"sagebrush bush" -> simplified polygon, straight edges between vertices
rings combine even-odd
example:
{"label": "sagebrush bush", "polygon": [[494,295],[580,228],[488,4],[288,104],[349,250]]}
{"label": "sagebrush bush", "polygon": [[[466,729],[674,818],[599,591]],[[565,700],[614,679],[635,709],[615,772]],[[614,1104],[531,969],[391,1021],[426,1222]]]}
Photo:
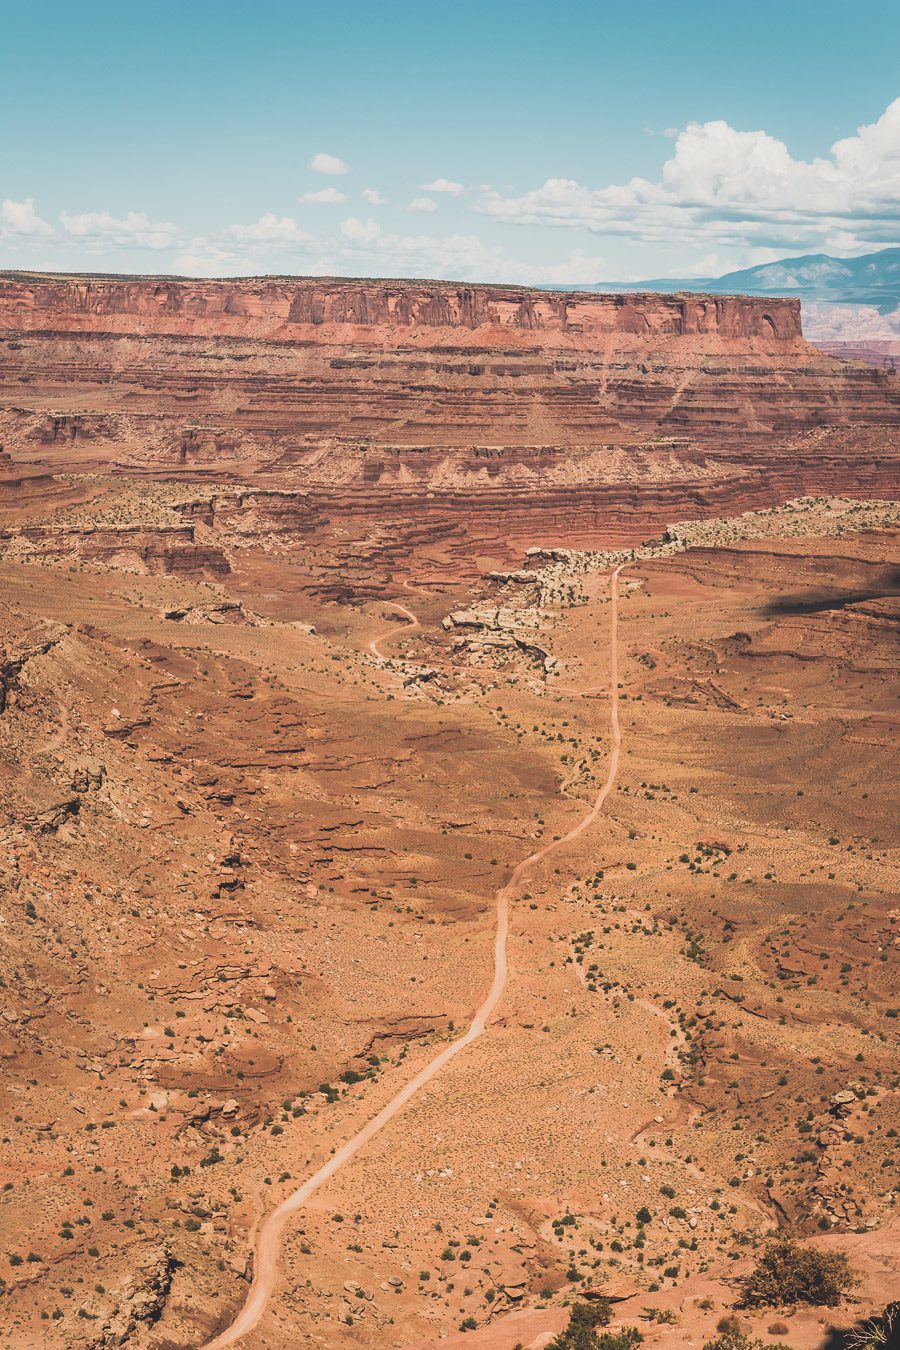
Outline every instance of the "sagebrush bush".
{"label": "sagebrush bush", "polygon": [[631,1350],[642,1342],[644,1338],[641,1332],[636,1327],[626,1326],[615,1332],[604,1331],[596,1339],[597,1350]]}
{"label": "sagebrush bush", "polygon": [[570,1312],[569,1325],[550,1344],[546,1350],[631,1350],[643,1340],[642,1334],[635,1327],[626,1327],[617,1332],[598,1331],[598,1328],[607,1326],[612,1316],[611,1303],[602,1297],[595,1302],[574,1304]]}
{"label": "sagebrush bush", "polygon": [[792,1350],[784,1343],[765,1342],[758,1338],[751,1339],[745,1333],[738,1331],[727,1331],[712,1340],[704,1343],[702,1350]]}
{"label": "sagebrush bush", "polygon": [[859,1283],[843,1252],[828,1252],[802,1246],[790,1240],[774,1242],[761,1256],[754,1271],[742,1283],[738,1306],[745,1308],[804,1304],[833,1307],[839,1304],[842,1297]]}

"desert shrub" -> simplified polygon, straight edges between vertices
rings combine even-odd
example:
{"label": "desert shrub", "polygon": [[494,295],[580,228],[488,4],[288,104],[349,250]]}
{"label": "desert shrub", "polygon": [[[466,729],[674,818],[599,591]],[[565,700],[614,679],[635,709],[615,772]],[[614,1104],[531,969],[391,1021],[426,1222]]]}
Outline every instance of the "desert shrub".
{"label": "desert shrub", "polygon": [[722,1316],[717,1323],[716,1328],[717,1332],[724,1333],[738,1334],[742,1332],[742,1325],[740,1320],[733,1313]]}
{"label": "desert shrub", "polygon": [[789,1305],[804,1303],[816,1306],[837,1306],[842,1296],[859,1284],[843,1252],[824,1252],[787,1240],[776,1242],[768,1247],[759,1260],[755,1270],[743,1281],[738,1306],[748,1308]]}
{"label": "desert shrub", "polygon": [[868,1319],[864,1325],[851,1332],[847,1344],[849,1350],[900,1350],[900,1302],[893,1302],[885,1307],[883,1312]]}
{"label": "desert shrub", "polygon": [[626,1326],[614,1332],[603,1332],[595,1338],[596,1350],[631,1350],[642,1342],[644,1338],[641,1332],[636,1327]]}
{"label": "desert shrub", "polygon": [[[590,1303],[577,1303],[571,1308],[568,1327],[548,1345],[548,1350],[600,1350],[601,1342],[596,1328],[607,1326],[613,1314],[608,1300],[602,1298]],[[603,1349],[610,1350],[610,1346]]]}
{"label": "desert shrub", "polygon": [[765,1342],[758,1338],[750,1339],[745,1333],[738,1331],[727,1331],[712,1340],[704,1343],[702,1350],[790,1350],[790,1347],[782,1343]]}

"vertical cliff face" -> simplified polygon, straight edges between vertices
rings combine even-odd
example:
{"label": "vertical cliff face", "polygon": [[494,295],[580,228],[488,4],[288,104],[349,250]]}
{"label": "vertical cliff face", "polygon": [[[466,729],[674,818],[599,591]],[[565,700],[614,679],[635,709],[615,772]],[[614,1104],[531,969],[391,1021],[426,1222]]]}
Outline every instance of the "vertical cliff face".
{"label": "vertical cliff face", "polygon": [[[895,486],[899,382],[890,372],[834,361],[803,341],[797,301],[702,295],[604,295],[449,283],[268,278],[228,281],[5,275],[0,284],[0,428],[10,462],[9,497],[22,496],[23,468],[47,474],[69,469],[239,482],[310,494],[316,520],[335,515],[396,520],[414,514],[530,542],[535,530],[548,530],[559,543],[574,532],[582,543],[639,538],[668,519],[757,507],[810,491],[883,495]],[[311,516],[288,502],[302,531]]]}
{"label": "vertical cliff face", "polygon": [[799,302],[728,296],[635,294],[627,295],[536,291],[521,288],[434,283],[262,278],[231,281],[85,277],[47,277],[7,274],[0,282],[0,327],[16,331],[91,332],[260,337],[324,341],[326,334],[333,339],[382,346],[411,341],[478,345],[479,336],[503,334],[511,346],[530,347],[559,343],[588,351],[602,349],[618,339],[630,347],[632,339],[700,337],[713,340],[794,343],[801,338]]}

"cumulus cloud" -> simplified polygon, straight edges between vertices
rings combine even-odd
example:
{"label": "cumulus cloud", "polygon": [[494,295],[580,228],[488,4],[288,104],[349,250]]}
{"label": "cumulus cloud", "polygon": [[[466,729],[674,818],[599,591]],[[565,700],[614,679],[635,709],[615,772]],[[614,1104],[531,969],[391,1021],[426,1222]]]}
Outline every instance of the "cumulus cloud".
{"label": "cumulus cloud", "polygon": [[366,223],[351,216],[342,222],[340,228],[343,237],[355,243],[374,243],[381,236],[381,229],[377,222],[370,218]]}
{"label": "cumulus cloud", "polygon": [[322,189],[306,192],[301,199],[306,202],[317,204],[338,204],[343,203],[347,200],[345,194],[333,187],[327,187]]}
{"label": "cumulus cloud", "polygon": [[246,274],[251,270],[242,254],[238,253],[215,240],[210,239],[205,236],[195,236],[189,240],[182,250],[174,257],[172,265],[174,272],[179,275],[208,277],[231,276]]}
{"label": "cumulus cloud", "polygon": [[553,178],[519,197],[488,189],[479,200],[479,210],[510,223],[570,227],[657,243],[677,238],[717,246],[788,248],[818,246],[853,248],[896,242],[900,235],[900,98],[873,124],[861,126],[854,135],[834,143],[828,156],[808,161],[794,159],[784,143],[764,131],[739,132],[724,121],[690,124],[678,134],[673,153],[655,182],[640,178],[596,189],[567,178]]}
{"label": "cumulus cloud", "polygon": [[443,177],[439,177],[430,183],[418,185],[421,191],[428,192],[433,192],[450,194],[456,196],[463,192],[464,188],[463,184],[447,179]]}
{"label": "cumulus cloud", "polygon": [[349,172],[350,166],[340,158],[327,153],[316,153],[308,162],[307,167],[314,172],[326,175],[341,175]]}
{"label": "cumulus cloud", "polygon": [[63,229],[69,234],[87,240],[89,247],[97,248],[109,244],[139,246],[154,249],[170,248],[175,241],[176,227],[170,223],[152,223],[144,213],[131,211],[123,218],[116,218],[108,212],[88,212],[72,216],[63,210],[60,218]]}
{"label": "cumulus cloud", "polygon": [[544,266],[531,265],[527,271],[533,280],[563,286],[572,286],[582,284],[591,284],[602,279],[606,264],[604,258],[598,255],[592,255],[576,249],[570,255],[568,259]]}
{"label": "cumulus cloud", "polygon": [[336,244],[322,241],[320,257],[316,261],[317,270],[336,274],[360,274],[432,277],[525,284],[548,283],[566,286],[595,280],[602,271],[603,259],[575,250],[567,260],[551,263],[527,263],[507,257],[500,246],[489,246],[476,235],[458,233],[446,235],[412,234],[384,231],[372,217],[365,222],[351,216],[342,222],[340,229],[341,238]]}
{"label": "cumulus cloud", "polygon": [[437,205],[433,200],[427,197],[416,197],[409,202],[408,209],[422,213],[431,213],[437,210]]}
{"label": "cumulus cloud", "polygon": [[593,281],[602,273],[603,259],[575,250],[567,259],[546,263],[528,263],[509,258],[500,246],[489,246],[475,234],[450,234],[404,233],[387,230],[374,218],[345,217],[333,235],[310,235],[299,229],[294,219],[266,213],[250,225],[231,225],[221,236],[198,236],[187,241],[173,259],[173,270],[180,274],[203,276],[257,275],[288,270],[297,258],[305,273],[325,275],[431,277],[517,284],[548,283],[564,286]]}
{"label": "cumulus cloud", "polygon": [[21,202],[17,202],[11,199],[4,199],[0,208],[0,218],[4,224],[12,233],[26,235],[45,235],[53,233],[53,227],[36,214],[33,198],[28,198]]}
{"label": "cumulus cloud", "polygon": [[803,325],[804,335],[814,341],[849,341],[872,340],[897,342],[900,338],[900,307],[891,312],[883,314],[873,306],[854,304],[832,304],[803,301]]}
{"label": "cumulus cloud", "polygon": [[228,231],[233,237],[242,242],[301,243],[309,242],[313,237],[299,229],[295,220],[287,216],[279,218],[274,213],[268,212],[262,215],[257,222],[247,225],[238,224],[230,226]]}
{"label": "cumulus cloud", "polygon": [[[680,266],[678,270],[679,277],[692,278],[715,277],[731,269],[731,261],[725,256],[715,252],[711,252],[687,264]],[[754,265],[756,260],[752,260],[748,265]],[[770,260],[766,258],[758,261]]]}
{"label": "cumulus cloud", "polygon": [[341,225],[341,242],[334,256],[335,266],[349,266],[356,272],[363,261],[379,274],[461,277],[500,277],[504,264],[500,250],[488,248],[477,236],[456,234],[443,236],[411,235],[382,231],[377,222],[371,219],[365,222],[350,218]]}
{"label": "cumulus cloud", "polygon": [[362,191],[361,196],[367,203],[373,206],[382,206],[387,204],[387,198],[382,195],[377,189],[367,188]]}

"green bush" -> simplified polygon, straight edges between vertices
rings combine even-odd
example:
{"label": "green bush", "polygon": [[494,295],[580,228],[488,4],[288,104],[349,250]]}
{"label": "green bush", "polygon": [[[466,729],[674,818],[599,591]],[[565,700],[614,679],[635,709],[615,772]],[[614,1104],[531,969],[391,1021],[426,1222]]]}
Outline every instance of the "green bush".
{"label": "green bush", "polygon": [[742,1283],[738,1306],[748,1308],[805,1304],[834,1307],[840,1303],[841,1298],[859,1283],[843,1252],[826,1252],[801,1246],[789,1239],[771,1244],[759,1260],[755,1269]]}
{"label": "green bush", "polygon": [[596,1339],[597,1350],[631,1350],[642,1342],[644,1338],[641,1332],[636,1327],[626,1326],[615,1332],[603,1332]]}
{"label": "green bush", "polygon": [[643,1341],[643,1334],[635,1327],[624,1327],[617,1331],[598,1331],[599,1327],[607,1326],[612,1316],[611,1305],[607,1299],[601,1298],[594,1302],[577,1304],[572,1307],[568,1327],[550,1343],[547,1350],[632,1350]]}
{"label": "green bush", "polygon": [[608,1325],[612,1316],[611,1304],[604,1298],[591,1303],[577,1303],[571,1308],[568,1327],[550,1343],[548,1350],[598,1350],[600,1343],[596,1328]]}
{"label": "green bush", "polygon": [[727,1331],[712,1340],[704,1343],[702,1350],[790,1350],[790,1347],[782,1343],[765,1342],[758,1338],[750,1339],[745,1333],[738,1331]]}

